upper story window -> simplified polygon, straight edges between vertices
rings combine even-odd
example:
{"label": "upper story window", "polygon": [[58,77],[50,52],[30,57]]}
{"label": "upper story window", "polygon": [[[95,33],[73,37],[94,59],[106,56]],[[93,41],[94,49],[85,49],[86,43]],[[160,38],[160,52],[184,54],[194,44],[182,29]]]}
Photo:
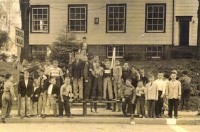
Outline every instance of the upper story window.
{"label": "upper story window", "polygon": [[166,18],[166,4],[146,4],[146,32],[159,32],[157,33],[165,32]]}
{"label": "upper story window", "polygon": [[32,7],[31,10],[31,32],[47,33],[49,32],[49,6],[44,6],[38,5],[40,6],[34,5],[36,6],[30,6]]}
{"label": "upper story window", "polygon": [[87,5],[69,5],[68,10],[68,17],[69,19],[68,18],[69,31],[76,32],[87,32]]}
{"label": "upper story window", "polygon": [[107,27],[106,29],[108,33],[113,32],[125,33],[126,31],[126,4],[108,4],[107,7]]}

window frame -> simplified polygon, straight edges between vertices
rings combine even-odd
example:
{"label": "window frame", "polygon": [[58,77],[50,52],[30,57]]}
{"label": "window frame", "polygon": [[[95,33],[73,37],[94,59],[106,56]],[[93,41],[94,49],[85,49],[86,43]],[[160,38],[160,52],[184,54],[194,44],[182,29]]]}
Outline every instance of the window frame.
{"label": "window frame", "polygon": [[[126,13],[127,15],[127,4],[106,4],[106,33],[126,33],[126,26],[127,18],[125,17],[127,17]],[[123,31],[118,31],[120,30],[116,31],[113,31],[115,30],[111,31],[109,29],[109,17],[108,19],[109,15],[109,7],[111,6],[115,7],[113,6],[123,6],[125,8],[124,11],[125,9],[124,14],[124,19],[125,23],[124,21],[124,27]]]}
{"label": "window frame", "polygon": [[[30,15],[31,13],[30,18],[30,33],[37,33],[48,34],[50,31],[50,6],[48,5],[31,5],[30,8],[31,6],[31,10]],[[39,8],[37,9],[42,8],[47,8],[48,9],[47,14],[48,16],[47,17],[48,31],[47,32],[43,32],[38,30],[39,31],[33,31],[33,9],[35,8]]]}
{"label": "window frame", "polygon": [[[111,53],[112,51],[113,53],[113,48],[116,47],[122,47],[123,48],[122,53],[123,51],[123,56],[116,56],[116,58],[120,58],[119,59],[124,57],[124,53],[125,49],[124,47],[126,46],[122,45],[116,45],[118,46],[107,45],[106,48],[106,54],[107,58],[112,58],[112,56],[109,56],[108,53],[109,51],[110,53],[109,48],[110,46],[112,49]],[[117,52],[117,50],[115,51]],[[119,52],[119,51],[118,50],[118,52]],[[118,53],[116,53],[116,54],[117,54]]]}
{"label": "window frame", "polygon": [[[147,3],[145,9],[145,33],[165,33],[166,31],[166,3]],[[148,6],[163,6],[164,8],[163,12],[164,10],[164,14],[163,18],[164,16],[163,21],[164,21],[163,26],[163,30],[148,30],[147,25],[148,27],[148,13],[147,9],[148,11]],[[156,20],[159,19],[158,17]]]}
{"label": "window frame", "polygon": [[[162,45],[152,45],[152,46],[146,46],[146,50],[145,51],[147,60],[149,58],[156,58],[154,59],[158,58],[162,58],[162,57],[164,50],[164,46]],[[152,55],[152,53],[156,53],[158,55],[154,56]],[[156,47],[158,49],[155,51],[152,50],[154,48]],[[148,48],[150,47],[151,48],[151,51],[148,51]],[[161,49],[161,51],[159,51],[159,46]],[[150,55],[148,55],[149,52]],[[160,55],[159,56],[159,54],[160,54]]]}
{"label": "window frame", "polygon": [[[32,56],[46,56],[47,54],[47,49],[48,45],[32,45],[32,49],[31,52]],[[38,50],[38,49],[42,49],[42,50]],[[44,48],[46,50],[43,50]]]}
{"label": "window frame", "polygon": [[[87,33],[88,23],[88,5],[86,4],[69,4],[68,7],[68,31],[74,33]],[[85,7],[85,12],[86,10],[85,15],[85,31],[70,31],[70,19],[71,21],[70,16],[70,7],[80,7],[78,8],[83,7]]]}

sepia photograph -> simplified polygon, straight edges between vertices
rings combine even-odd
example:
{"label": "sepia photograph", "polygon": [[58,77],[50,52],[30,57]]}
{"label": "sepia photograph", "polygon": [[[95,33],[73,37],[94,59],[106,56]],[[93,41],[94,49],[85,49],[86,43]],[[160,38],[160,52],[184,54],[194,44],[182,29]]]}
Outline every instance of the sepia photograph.
{"label": "sepia photograph", "polygon": [[199,132],[200,126],[200,13],[200,0],[0,0],[0,132],[109,132],[113,131],[118,132]]}

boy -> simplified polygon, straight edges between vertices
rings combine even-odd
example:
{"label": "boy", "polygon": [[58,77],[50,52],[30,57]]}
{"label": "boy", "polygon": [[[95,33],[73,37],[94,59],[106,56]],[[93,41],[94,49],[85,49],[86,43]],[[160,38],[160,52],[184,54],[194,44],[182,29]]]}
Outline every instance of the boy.
{"label": "boy", "polygon": [[18,85],[18,92],[20,97],[21,95],[21,108],[20,112],[21,118],[22,120],[26,115],[29,118],[31,118],[30,113],[31,115],[31,99],[30,99],[34,89],[33,88],[33,80],[31,79],[29,79],[29,73],[28,71],[24,71],[24,78],[22,81],[21,79]]}
{"label": "boy", "polygon": [[[120,101],[121,97],[120,99],[121,95],[119,94],[121,94],[121,90],[122,80],[121,82],[122,78],[122,66],[121,68],[120,63],[117,59],[115,62],[115,66],[113,68],[113,79],[114,93],[115,99],[116,101]],[[116,105],[118,108],[118,112],[122,111],[121,110],[121,104],[122,103],[118,102],[114,104],[114,107],[113,111],[116,111]]]}
{"label": "boy", "polygon": [[151,75],[149,77],[149,83],[147,83],[145,89],[146,87],[145,96],[145,100],[147,100],[148,112],[148,113],[147,117],[150,118],[155,118],[155,103],[158,98],[158,94],[157,85],[154,81],[154,77],[155,76]]}
{"label": "boy", "polygon": [[144,69],[141,69],[139,70],[140,74],[140,80],[142,80],[144,85],[145,87],[148,82],[148,78],[145,76],[145,72]]}
{"label": "boy", "polygon": [[120,96],[120,90],[121,92],[120,88],[121,84],[122,70],[122,66],[121,68],[120,63],[117,59],[115,62],[115,67],[113,69],[113,73],[114,83],[113,81],[114,86],[114,90],[115,100],[119,100]]}
{"label": "boy", "polygon": [[172,111],[174,111],[174,116],[177,120],[178,116],[178,106],[179,100],[181,97],[181,85],[180,81],[176,80],[177,76],[176,74],[172,73],[171,75],[171,79],[168,83],[166,91],[166,96],[168,99],[169,107],[168,114],[169,118],[172,118]]}
{"label": "boy", "polygon": [[6,123],[5,118],[10,116],[12,105],[12,99],[13,97],[15,102],[17,99],[15,95],[14,88],[13,79],[13,75],[11,74],[6,74],[5,79],[6,77],[6,80],[4,84],[4,86],[2,98],[2,109],[1,113],[2,119],[2,123]]}
{"label": "boy", "polygon": [[63,75],[64,75],[62,70],[58,67],[58,61],[56,60],[53,61],[53,66],[50,70],[50,78],[52,78],[52,77],[56,79],[56,84],[59,88],[60,87],[62,82],[64,82],[64,78]]}
{"label": "boy", "polygon": [[33,93],[31,97],[32,105],[32,116],[34,116],[34,117],[38,115],[38,99],[40,95],[41,91],[41,86],[40,88],[39,83],[37,79],[34,79],[34,84],[33,82],[34,89]]}
{"label": "boy", "polygon": [[158,90],[157,88],[158,92],[158,100],[156,102],[155,109],[155,113],[157,118],[160,118],[162,114],[163,102],[163,98],[165,94],[165,82],[163,80],[163,73],[161,72],[159,72],[157,76],[157,80],[155,80],[155,82],[158,86]]}
{"label": "boy", "polygon": [[[122,108],[123,114],[125,117],[129,116],[127,115],[127,111],[126,109],[127,105],[132,106],[130,105],[135,104],[135,97],[136,99],[135,93],[136,95],[135,89],[132,85],[131,83],[131,79],[126,79],[125,83],[122,88],[122,92],[121,96],[122,100]],[[130,109],[131,107],[130,113],[133,114],[133,111],[131,106]]]}
{"label": "boy", "polygon": [[183,71],[182,73],[182,77],[178,80],[181,82],[182,88],[182,92],[181,96],[182,94],[181,99],[181,108],[182,110],[187,109],[185,110],[189,111],[189,102],[191,90],[190,82],[191,84],[191,79],[188,75],[188,72],[187,71]]}
{"label": "boy", "polygon": [[102,96],[103,98],[102,89],[102,83],[103,83],[102,79],[103,73],[103,69],[98,62],[97,64],[96,62],[96,66],[92,72],[93,78],[94,76],[93,81],[93,85],[91,97],[92,99],[96,99],[98,98],[101,102]]}
{"label": "boy", "polygon": [[[55,78],[51,78],[50,81],[50,85],[48,86],[47,93],[47,101],[45,111],[46,114],[49,114],[51,108],[53,111],[53,113],[56,118],[57,116],[57,102],[56,104],[59,94],[60,90],[58,86],[56,84],[56,80]],[[46,117],[46,115],[45,115],[42,117]]]}
{"label": "boy", "polygon": [[131,71],[132,85],[135,87],[137,87],[137,84],[140,79],[140,75],[137,69],[133,66],[131,67]]}
{"label": "boy", "polygon": [[92,68],[91,63],[87,60],[85,63],[83,72],[84,78],[84,95],[83,99],[86,101],[89,101],[90,97],[90,93],[92,85]]}
{"label": "boy", "polygon": [[64,83],[61,87],[60,91],[61,103],[60,105],[61,109],[59,113],[59,116],[62,117],[63,115],[63,106],[64,104],[65,113],[67,117],[71,117],[70,106],[70,102],[72,102],[72,95],[73,95],[72,91],[72,87],[70,83],[70,78],[66,77]]}
{"label": "boy", "polygon": [[124,63],[122,70],[122,80],[125,84],[126,79],[132,78],[131,77],[131,70],[129,66],[129,63]]}
{"label": "boy", "polygon": [[113,95],[112,84],[112,72],[110,68],[110,62],[108,59],[105,63],[105,66],[103,76],[103,99],[106,100],[107,100],[106,96],[107,98],[107,89],[108,91],[108,97],[111,101],[113,99]]}
{"label": "boy", "polygon": [[51,68],[54,66],[52,66],[50,61],[48,60],[46,60],[46,62],[44,66],[44,74],[47,78],[49,81],[50,75]]}
{"label": "boy", "polygon": [[138,81],[138,85],[136,89],[137,103],[137,111],[140,118],[144,117],[145,115],[145,111],[144,107],[145,103],[145,87],[143,86],[143,82],[142,81]]}
{"label": "boy", "polygon": [[44,70],[40,70],[39,73],[39,78],[37,79],[39,84],[40,89],[41,87],[41,91],[38,101],[38,112],[39,116],[43,117],[45,113],[45,109],[47,97],[47,83],[49,83],[47,78],[44,74]]}
{"label": "boy", "polygon": [[76,53],[75,56],[75,60],[72,64],[72,77],[73,83],[74,99],[76,100],[80,100],[80,102],[83,98],[83,63],[80,59],[80,57],[79,53]]}

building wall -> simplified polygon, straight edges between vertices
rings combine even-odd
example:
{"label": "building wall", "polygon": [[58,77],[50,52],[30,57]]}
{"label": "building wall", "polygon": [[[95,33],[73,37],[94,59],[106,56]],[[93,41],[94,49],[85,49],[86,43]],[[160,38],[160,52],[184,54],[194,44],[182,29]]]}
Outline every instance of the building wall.
{"label": "building wall", "polygon": [[[193,16],[192,19],[192,21],[190,23],[190,28],[189,41],[189,45],[192,46],[196,46],[197,44],[197,32],[198,20],[197,16],[198,6],[198,0],[191,0],[187,1],[183,0],[175,0],[175,16]],[[175,45],[178,45],[179,43],[179,27],[178,22],[175,21]]]}
{"label": "building wall", "polygon": [[[88,4],[88,28],[87,33],[78,33],[76,34],[79,40],[86,35],[88,44],[97,45],[99,44],[104,45],[110,44],[143,45],[161,44],[162,45],[171,45],[172,41],[172,0],[108,0],[78,0],[59,0],[59,2],[56,0],[31,0],[30,5],[50,5],[50,34],[40,34],[30,33],[30,45],[50,44],[55,41],[57,36],[60,29],[65,28],[68,22],[67,18],[68,14],[68,4]],[[145,3],[166,3],[166,33],[145,33]],[[120,4],[123,3],[127,3],[126,24],[126,33],[106,33],[106,4]],[[99,16],[99,24],[97,25],[94,24],[94,18]]]}

